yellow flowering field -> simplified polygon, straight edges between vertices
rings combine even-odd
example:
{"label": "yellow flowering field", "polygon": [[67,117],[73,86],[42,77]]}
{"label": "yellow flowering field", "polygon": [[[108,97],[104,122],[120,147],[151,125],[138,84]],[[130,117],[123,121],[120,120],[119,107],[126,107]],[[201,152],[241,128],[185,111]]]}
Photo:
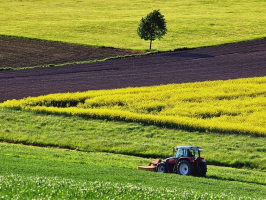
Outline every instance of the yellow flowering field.
{"label": "yellow flowering field", "polygon": [[172,84],[148,87],[125,88],[121,89],[91,91],[74,93],[52,94],[44,96],[26,98],[21,100],[9,100],[1,104],[0,106],[52,113],[61,114],[78,115],[101,119],[120,120],[130,122],[138,122],[146,124],[151,124],[160,126],[177,128],[194,131],[206,131],[226,133],[240,133],[247,134],[266,135],[266,77],[259,77],[221,81],[212,81],[177,84]]}

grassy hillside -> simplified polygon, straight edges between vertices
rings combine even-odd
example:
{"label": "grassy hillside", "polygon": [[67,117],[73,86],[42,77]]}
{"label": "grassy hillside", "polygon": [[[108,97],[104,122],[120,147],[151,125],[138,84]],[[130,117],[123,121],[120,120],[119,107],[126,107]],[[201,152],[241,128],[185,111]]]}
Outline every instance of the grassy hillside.
{"label": "grassy hillside", "polygon": [[207,160],[208,164],[212,164],[224,166],[252,168],[262,170],[266,170],[265,153],[265,149],[266,137],[257,137],[235,134],[220,134],[201,132],[190,132],[173,129],[169,129],[152,126],[148,126],[138,123],[129,123],[101,120],[96,120],[74,116],[70,116],[42,114],[26,111],[11,110],[6,108],[0,108],[0,141],[6,141],[17,142],[42,146],[63,147],[71,149],[76,149],[81,151],[110,152],[118,154],[132,155],[152,158],[144,162],[147,164],[155,158],[164,158],[172,156],[172,147],[179,145],[199,145],[205,150],[202,155]]}
{"label": "grassy hillside", "polygon": [[159,50],[166,50],[187,47],[199,47],[266,37],[266,30],[265,23],[266,17],[265,12],[266,2],[263,0],[229,0],[225,1],[215,0],[188,0],[174,1],[150,0],[146,1],[136,0],[132,1],[112,0],[107,2],[103,0],[88,0],[84,1],[64,0],[36,0],[32,1],[28,0],[23,0],[17,1],[8,0],[0,2],[1,29],[0,34],[19,36],[49,40],[100,46],[109,46],[118,48],[135,49],[148,49],[149,45],[147,41],[141,40],[137,36],[136,31],[140,19],[145,16],[154,9],[160,9],[167,22],[168,34],[160,41],[153,42],[153,48]]}
{"label": "grassy hillside", "polygon": [[144,163],[149,160],[136,157],[93,152],[87,153],[82,152],[48,148],[43,148],[0,143],[0,160],[1,164],[0,173],[0,188],[1,196],[7,199],[43,198],[47,199],[51,198],[60,199],[65,198],[69,199],[74,198],[113,199],[131,199],[137,197],[144,199],[162,199],[163,197],[167,199],[240,199],[262,199],[266,194],[266,186],[265,173],[252,170],[240,170],[229,168],[216,167],[210,166],[208,172],[207,178],[202,178],[182,176],[173,174],[166,174],[138,171],[136,166]]}

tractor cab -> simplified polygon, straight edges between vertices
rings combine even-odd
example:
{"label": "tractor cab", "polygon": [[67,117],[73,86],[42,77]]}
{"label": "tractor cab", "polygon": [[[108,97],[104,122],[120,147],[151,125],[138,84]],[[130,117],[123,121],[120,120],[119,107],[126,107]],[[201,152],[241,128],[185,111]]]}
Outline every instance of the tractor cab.
{"label": "tractor cab", "polygon": [[200,152],[204,150],[201,149],[197,146],[179,146],[175,148],[174,146],[173,151],[173,158],[174,156],[177,160],[178,159],[182,157],[193,158],[193,160],[198,160],[196,159],[200,157]]}

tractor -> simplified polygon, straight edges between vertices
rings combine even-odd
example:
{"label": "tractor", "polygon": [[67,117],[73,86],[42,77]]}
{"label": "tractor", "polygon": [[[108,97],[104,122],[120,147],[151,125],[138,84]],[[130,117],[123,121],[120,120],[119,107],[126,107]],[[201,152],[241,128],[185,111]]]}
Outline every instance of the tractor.
{"label": "tractor", "polygon": [[201,177],[206,176],[207,168],[206,162],[204,158],[200,156],[200,152],[204,150],[201,149],[197,146],[179,146],[175,148],[173,148],[173,157],[170,157],[164,160],[159,159],[154,161],[149,164],[149,166],[139,166],[140,171],[141,170],[147,170],[159,172],[164,173],[176,173],[182,175],[190,175],[199,176]]}

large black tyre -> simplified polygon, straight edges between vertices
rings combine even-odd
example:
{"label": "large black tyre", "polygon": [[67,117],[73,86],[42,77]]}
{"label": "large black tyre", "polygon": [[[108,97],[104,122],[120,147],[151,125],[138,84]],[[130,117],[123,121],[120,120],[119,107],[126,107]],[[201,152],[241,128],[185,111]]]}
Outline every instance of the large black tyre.
{"label": "large black tyre", "polygon": [[191,175],[193,172],[193,166],[189,161],[185,160],[182,160],[178,162],[177,167],[177,173],[181,175]]}
{"label": "large black tyre", "polygon": [[206,176],[207,168],[207,166],[205,162],[203,163],[199,163],[198,169],[197,176],[204,177]]}
{"label": "large black tyre", "polygon": [[156,168],[156,171],[162,173],[166,173],[167,172],[166,167],[167,166],[163,163],[159,163]]}

